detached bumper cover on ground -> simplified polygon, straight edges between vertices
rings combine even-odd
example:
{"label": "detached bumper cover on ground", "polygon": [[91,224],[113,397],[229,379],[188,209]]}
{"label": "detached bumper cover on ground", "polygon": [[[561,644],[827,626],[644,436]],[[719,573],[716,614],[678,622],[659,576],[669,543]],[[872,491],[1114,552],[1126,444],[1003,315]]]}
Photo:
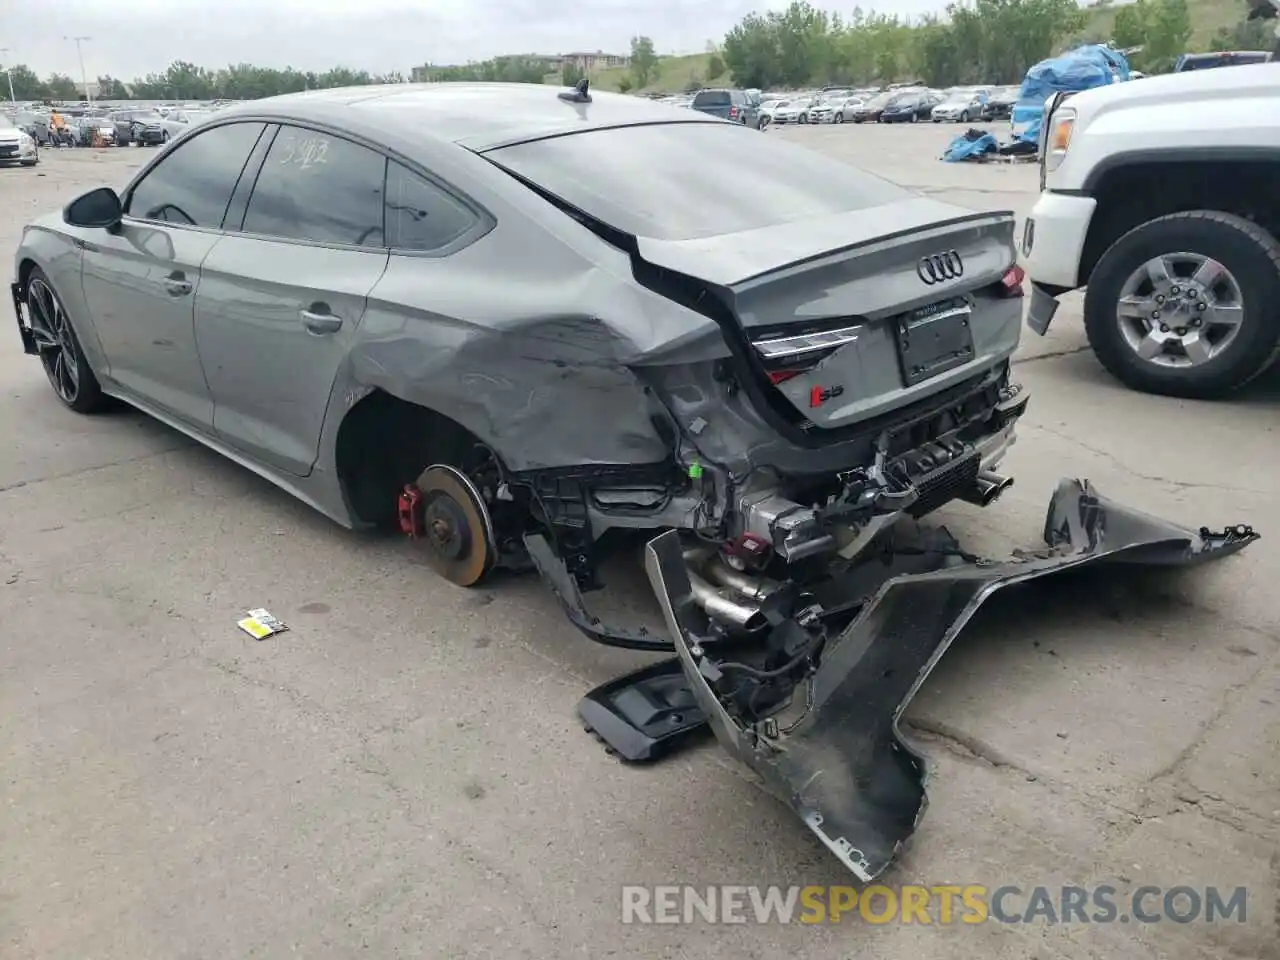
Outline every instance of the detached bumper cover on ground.
{"label": "detached bumper cover on ground", "polygon": [[886,868],[918,824],[927,804],[925,757],[906,742],[897,728],[901,715],[933,667],[981,604],[1000,588],[1088,564],[1107,562],[1118,565],[1188,566],[1236,552],[1259,538],[1250,527],[1237,526],[1220,533],[1194,531],[1145,515],[1099,496],[1086,481],[1062,480],[1049,506],[1044,533],[1046,547],[999,562],[969,562],[928,573],[898,576],[885,583],[843,633],[828,644],[802,695],[808,705],[802,718],[782,733],[767,721],[744,727],[727,712],[700,670],[701,638],[689,628],[690,585],[677,536],[669,532],[649,543],[646,564],[692,692],[722,744],[763,778],[858,879],[869,882]]}

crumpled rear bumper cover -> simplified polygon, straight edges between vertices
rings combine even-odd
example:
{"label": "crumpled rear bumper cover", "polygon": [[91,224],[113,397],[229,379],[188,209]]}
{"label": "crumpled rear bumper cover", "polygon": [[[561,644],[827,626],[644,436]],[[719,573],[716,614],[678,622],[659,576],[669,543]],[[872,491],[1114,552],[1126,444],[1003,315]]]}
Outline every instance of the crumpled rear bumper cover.
{"label": "crumpled rear bumper cover", "polygon": [[981,604],[1000,588],[1088,564],[1190,566],[1238,551],[1259,538],[1248,526],[1237,526],[1220,533],[1190,530],[1121,506],[1097,494],[1086,481],[1061,480],[1049,506],[1044,531],[1045,547],[1002,561],[969,563],[928,573],[898,576],[886,582],[839,637],[829,643],[809,683],[807,712],[790,730],[780,733],[760,723],[746,728],[727,712],[697,667],[701,648],[681,612],[689,608],[691,590],[676,533],[663,534],[647,546],[645,563],[692,691],[722,745],[761,776],[821,840],[864,883],[882,873],[914,831],[927,807],[925,757],[903,738],[898,719],[932,669]]}

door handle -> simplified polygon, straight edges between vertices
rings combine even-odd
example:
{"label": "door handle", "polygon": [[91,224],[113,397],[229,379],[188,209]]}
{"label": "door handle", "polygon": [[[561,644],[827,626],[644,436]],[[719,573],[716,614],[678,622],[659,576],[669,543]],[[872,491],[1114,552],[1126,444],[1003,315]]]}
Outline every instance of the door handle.
{"label": "door handle", "polygon": [[343,326],[343,319],[339,316],[329,313],[316,312],[305,308],[299,313],[305,329],[314,334],[321,335],[336,333]]}
{"label": "door handle", "polygon": [[166,290],[172,295],[177,296],[181,296],[189,294],[193,288],[193,284],[180,276],[170,276],[163,279],[163,284]]}

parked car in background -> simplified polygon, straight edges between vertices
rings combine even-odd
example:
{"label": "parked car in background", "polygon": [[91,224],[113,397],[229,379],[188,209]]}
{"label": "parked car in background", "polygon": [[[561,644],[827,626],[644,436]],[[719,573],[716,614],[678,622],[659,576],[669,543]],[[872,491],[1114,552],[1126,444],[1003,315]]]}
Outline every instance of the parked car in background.
{"label": "parked car in background", "polygon": [[1020,95],[1020,86],[1006,86],[997,88],[990,93],[982,107],[979,119],[985,122],[1011,119],[1013,108]]}
{"label": "parked car in background", "polygon": [[108,116],[115,125],[117,143],[121,145],[135,144],[152,146],[160,144],[163,140],[163,119],[154,109],[129,109],[114,111]]}
{"label": "parked car in background", "polygon": [[950,122],[967,123],[980,118],[982,109],[989,95],[986,90],[960,89],[949,93],[931,109],[930,119],[934,122]]}
{"label": "parked car in background", "polygon": [[107,146],[115,146],[116,129],[114,123],[105,117],[81,115],[66,118],[71,131],[73,145],[78,147]]}
{"label": "parked car in background", "polygon": [[1218,51],[1207,53],[1186,53],[1180,56],[1174,65],[1173,72],[1177,73],[1198,70],[1272,62],[1273,56],[1272,51]]}
{"label": "parked car in background", "polygon": [[50,111],[20,110],[14,116],[14,125],[19,129],[25,132],[35,140],[38,145],[48,146],[50,142]]}
{"label": "parked car in background", "polygon": [[881,112],[878,121],[882,123],[917,122],[931,119],[932,109],[942,101],[941,94],[930,91],[918,91],[900,95],[889,103]]}
{"label": "parked car in background", "polygon": [[800,118],[807,115],[807,109],[810,102],[808,98],[795,98],[781,101],[772,112],[772,122],[779,124],[804,122]]}
{"label": "parked car in background", "polygon": [[180,109],[174,109],[161,119],[161,139],[163,143],[186,132],[190,127],[200,123],[212,116],[213,111],[207,111]]}
{"label": "parked car in background", "polygon": [[844,99],[839,105],[833,117],[833,122],[838,123],[843,123],[852,121],[855,111],[866,103],[866,98],[859,95],[854,95]]}
{"label": "parked car in background", "polygon": [[752,127],[759,127],[759,113],[756,105],[745,91],[725,89],[710,89],[700,91],[694,96],[691,106],[696,111]]}
{"label": "parked car in background", "polygon": [[871,122],[878,121],[885,108],[908,93],[901,90],[894,89],[885,91],[872,97],[861,106],[853,109],[851,117],[854,123]]}
{"label": "parked car in background", "polygon": [[767,99],[762,102],[758,108],[759,122],[759,128],[763,129],[775,121],[775,116],[778,109],[787,107],[791,102],[786,99]]}
{"label": "parked car in background", "polygon": [[815,101],[811,107],[807,118],[809,123],[833,123],[836,114],[844,102],[851,94],[850,90],[832,89],[823,92]]}
{"label": "parked car in background", "polygon": [[0,164],[6,165],[14,163],[29,167],[34,166],[39,162],[39,154],[38,145],[33,137],[4,116],[0,114]]}

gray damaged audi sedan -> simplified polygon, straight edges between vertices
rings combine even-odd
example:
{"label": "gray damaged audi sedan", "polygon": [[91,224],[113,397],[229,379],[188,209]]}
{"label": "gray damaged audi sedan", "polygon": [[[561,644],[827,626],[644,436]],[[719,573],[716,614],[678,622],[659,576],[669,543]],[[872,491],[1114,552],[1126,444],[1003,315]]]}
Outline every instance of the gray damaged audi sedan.
{"label": "gray damaged audi sedan", "polygon": [[[399,524],[445,579],[469,587],[497,568],[538,569],[578,628],[597,641],[669,656],[588,693],[578,708],[587,726],[626,761],[654,760],[709,725],[733,754],[754,768],[847,867],[866,880],[887,866],[924,811],[925,760],[898,731],[897,718],[937,658],[986,595],[1005,585],[1097,559],[1185,564],[1239,549],[1257,536],[1246,527],[1194,532],[1125,510],[1080,481],[1064,481],[1051,501],[1041,550],[999,563],[970,556],[943,530],[910,523],[955,499],[985,507],[1012,481],[995,473],[1028,400],[1009,375],[1024,303],[1010,212],[977,213],[923,197],[827,157],[705,114],[587,88],[562,91],[535,85],[404,85],[308,92],[226,108],[159,151],[121,193],[100,187],[24,229],[12,292],[25,351],[39,358],[61,403],[84,414],[119,398],[260,474],[345,526]],[[645,532],[645,564],[666,624],[663,633],[606,624],[587,610],[602,555],[626,531]]]}

